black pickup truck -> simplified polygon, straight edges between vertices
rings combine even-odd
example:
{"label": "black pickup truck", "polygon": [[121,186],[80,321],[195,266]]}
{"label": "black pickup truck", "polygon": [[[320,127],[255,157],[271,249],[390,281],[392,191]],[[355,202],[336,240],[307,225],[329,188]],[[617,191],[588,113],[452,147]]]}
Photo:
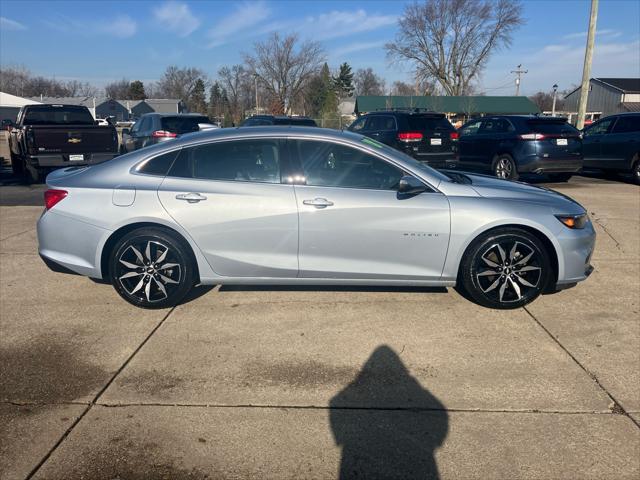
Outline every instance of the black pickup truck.
{"label": "black pickup truck", "polygon": [[10,133],[9,144],[13,174],[25,177],[31,183],[41,182],[50,170],[57,168],[98,163],[108,160],[118,155],[118,138],[116,130],[112,125],[101,126],[95,121],[87,107],[73,105],[37,104],[22,107]]}

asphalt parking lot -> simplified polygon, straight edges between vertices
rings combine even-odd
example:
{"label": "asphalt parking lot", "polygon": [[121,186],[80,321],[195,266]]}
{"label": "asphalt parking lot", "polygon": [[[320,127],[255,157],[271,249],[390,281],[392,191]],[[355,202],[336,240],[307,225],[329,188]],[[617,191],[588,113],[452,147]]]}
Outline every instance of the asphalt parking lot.
{"label": "asphalt parking lot", "polygon": [[638,479],[640,467],[640,188],[629,183],[577,176],[568,183],[548,185],[580,201],[590,212],[598,233],[592,277],[575,288],[541,298],[524,309],[498,312],[471,304],[452,289],[423,289],[219,287],[199,290],[184,304],[170,310],[148,311],[133,308],[118,297],[112,287],[82,277],[51,273],[38,257],[35,229],[43,187],[3,184],[0,195],[0,479],[40,479],[237,478],[367,478],[378,477],[464,479]]}

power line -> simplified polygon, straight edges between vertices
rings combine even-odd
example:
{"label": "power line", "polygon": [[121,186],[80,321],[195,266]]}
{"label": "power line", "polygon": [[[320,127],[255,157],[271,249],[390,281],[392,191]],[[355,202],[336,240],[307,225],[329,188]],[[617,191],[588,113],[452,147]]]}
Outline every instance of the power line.
{"label": "power line", "polygon": [[515,82],[516,84],[516,91],[515,96],[519,96],[520,87],[521,79],[521,75],[524,74],[528,73],[528,70],[521,70],[522,64],[519,64],[516,70],[512,71],[511,72],[511,73],[515,73],[517,77]]}

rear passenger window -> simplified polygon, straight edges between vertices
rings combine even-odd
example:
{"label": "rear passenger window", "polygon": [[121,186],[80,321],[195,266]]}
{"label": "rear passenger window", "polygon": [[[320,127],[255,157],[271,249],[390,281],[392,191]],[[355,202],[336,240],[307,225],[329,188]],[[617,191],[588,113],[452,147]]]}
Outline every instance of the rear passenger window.
{"label": "rear passenger window", "polygon": [[180,156],[174,163],[170,176],[226,181],[235,181],[269,183],[280,183],[280,161],[281,141],[272,139],[261,139],[257,140],[250,140],[219,142],[184,148]]}
{"label": "rear passenger window", "polygon": [[640,116],[631,115],[619,116],[613,129],[612,133],[623,133],[640,132]]}
{"label": "rear passenger window", "polygon": [[351,188],[386,190],[396,190],[403,173],[400,169],[383,160],[355,148],[333,143],[308,140],[300,140],[295,142],[306,180],[306,185],[317,186]]}
{"label": "rear passenger window", "polygon": [[509,132],[514,131],[514,127],[512,126],[510,122],[504,119],[490,119],[482,122],[482,125],[479,133],[487,133],[485,134],[494,133],[505,133]]}
{"label": "rear passenger window", "polygon": [[180,151],[175,151],[169,152],[152,158],[145,161],[138,166],[136,170],[137,172],[150,175],[166,176],[174,160]]}

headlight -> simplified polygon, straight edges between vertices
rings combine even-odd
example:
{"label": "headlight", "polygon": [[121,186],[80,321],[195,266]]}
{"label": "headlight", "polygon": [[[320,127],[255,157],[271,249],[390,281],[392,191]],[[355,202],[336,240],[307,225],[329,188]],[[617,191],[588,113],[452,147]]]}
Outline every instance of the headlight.
{"label": "headlight", "polygon": [[556,218],[566,226],[572,229],[583,229],[588,222],[588,215],[586,213],[578,215],[556,215]]}

